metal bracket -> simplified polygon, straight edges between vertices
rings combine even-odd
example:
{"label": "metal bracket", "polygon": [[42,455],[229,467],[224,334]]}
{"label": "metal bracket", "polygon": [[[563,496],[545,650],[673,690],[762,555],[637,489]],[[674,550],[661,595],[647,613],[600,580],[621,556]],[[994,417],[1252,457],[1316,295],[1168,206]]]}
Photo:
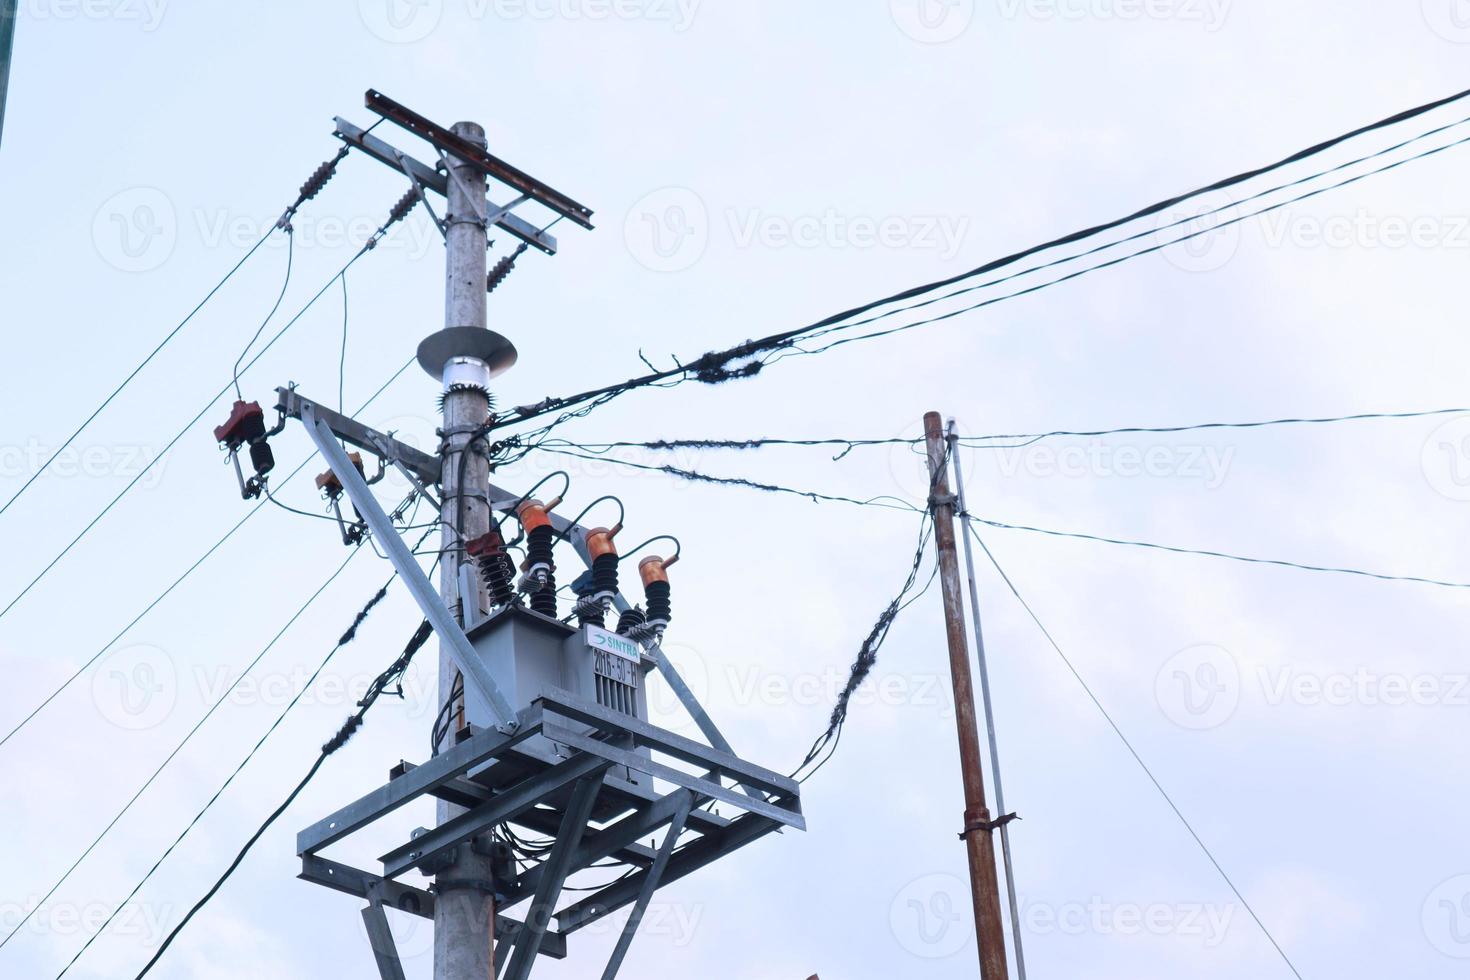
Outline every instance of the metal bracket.
{"label": "metal bracket", "polygon": [[653,864],[648,870],[629,917],[625,922],[614,950],[602,975],[602,980],[613,980],[620,968],[653,895],[659,885],[693,805],[692,794],[681,794],[680,801]]}
{"label": "metal bracket", "polygon": [[[398,150],[389,144],[339,116],[334,121],[336,128],[335,135],[345,143],[389,166],[400,169],[400,161],[410,169],[415,179],[425,188],[447,197],[447,178],[433,168]],[[527,244],[547,254],[556,254],[558,245],[555,237],[539,229],[513,214],[506,213],[495,219],[495,224]]]}
{"label": "metal bracket", "polygon": [[308,409],[339,438],[358,448],[387,459],[396,466],[410,472],[418,478],[413,482],[419,489],[439,483],[441,465],[439,459],[309,399],[305,398],[289,387],[278,388],[278,410],[289,418],[304,420],[304,414]]}
{"label": "metal bracket", "polygon": [[1012,812],[1001,816],[993,820],[975,820],[967,821],[964,830],[957,835],[960,840],[964,840],[970,835],[978,831],[990,833],[1020,818],[1016,813]]}
{"label": "metal bracket", "polygon": [[383,549],[466,680],[486,701],[503,731],[513,729],[517,723],[515,713],[458,623],[449,611],[361,476],[352,465],[328,425],[316,416],[316,405],[300,405],[300,416],[309,434],[342,483],[345,490]]}
{"label": "metal bracket", "polygon": [[362,915],[381,980],[406,980],[387,918],[383,910],[379,889],[374,889],[368,898],[368,903],[362,910]]}
{"label": "metal bracket", "polygon": [[423,185],[409,165],[405,153],[394,150],[395,160],[408,178],[416,194],[428,213],[432,221],[441,233],[441,237],[447,237],[447,221],[440,219],[434,211],[425,193]]}
{"label": "metal bracket", "polygon": [[544,864],[541,878],[516,940],[505,980],[526,980],[538,953],[566,879],[573,868],[572,859],[581,841],[587,822],[602,786],[601,772],[583,778],[577,783],[562,817],[554,848]]}

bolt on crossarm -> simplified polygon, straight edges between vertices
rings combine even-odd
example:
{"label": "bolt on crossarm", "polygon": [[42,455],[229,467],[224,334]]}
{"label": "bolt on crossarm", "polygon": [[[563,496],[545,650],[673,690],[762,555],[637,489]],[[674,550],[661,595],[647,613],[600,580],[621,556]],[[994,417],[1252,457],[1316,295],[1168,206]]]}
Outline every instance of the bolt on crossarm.
{"label": "bolt on crossarm", "polygon": [[950,494],[947,473],[947,448],[940,415],[934,411],[923,416],[931,491],[930,508],[932,513],[945,619],[965,801],[964,828],[960,835],[966,844],[982,980],[1009,980],[995,854],[992,833],[996,826],[986,805],[984,783],[954,531],[955,498]]}

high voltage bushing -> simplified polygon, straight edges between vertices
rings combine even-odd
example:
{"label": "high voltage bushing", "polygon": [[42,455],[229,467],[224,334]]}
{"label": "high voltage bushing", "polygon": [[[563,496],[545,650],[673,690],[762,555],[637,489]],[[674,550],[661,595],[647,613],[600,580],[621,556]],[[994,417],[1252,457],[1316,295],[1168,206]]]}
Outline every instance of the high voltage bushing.
{"label": "high voltage bushing", "polygon": [[657,556],[649,556],[639,561],[639,573],[644,585],[646,606],[647,610],[644,625],[656,635],[661,635],[671,619],[671,588],[666,570],[677,558],[664,559]]}
{"label": "high voltage bushing", "polygon": [[619,556],[613,539],[622,528],[620,523],[611,529],[600,527],[588,531],[585,539],[590,563],[589,572],[584,578],[586,584],[580,592],[576,612],[580,622],[601,627],[605,625],[605,616],[618,592],[618,568]]}
{"label": "high voltage bushing", "polygon": [[557,614],[555,563],[553,551],[555,534],[548,512],[559,502],[559,498],[545,505],[536,500],[525,500],[517,509],[517,515],[526,536],[527,557],[523,569],[522,588],[530,594],[529,605],[533,611],[555,618]]}
{"label": "high voltage bushing", "polygon": [[504,542],[497,524],[486,534],[466,542],[466,553],[475,560],[479,569],[482,583],[487,592],[492,607],[508,606],[514,599],[514,584],[515,568],[513,560],[504,549]]}

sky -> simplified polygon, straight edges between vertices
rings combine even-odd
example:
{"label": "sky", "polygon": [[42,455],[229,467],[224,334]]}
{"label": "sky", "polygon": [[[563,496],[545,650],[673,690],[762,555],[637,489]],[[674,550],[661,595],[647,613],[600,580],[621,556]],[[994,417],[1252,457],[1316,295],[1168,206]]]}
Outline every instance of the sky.
{"label": "sky", "polygon": [[[332,117],[370,125],[361,94],[372,87],[440,122],[480,121],[493,152],[593,208],[595,231],[558,224],[559,255],[527,254],[489,301],[489,321],[521,355],[495,392],[509,406],[617,381],[645,370],[805,323],[1139,208],[1463,88],[1470,10],[1463,0],[869,0],[791,4],[702,0],[397,0],[209,5],[168,0],[21,0],[0,171],[5,188],[0,489],[6,499],[275,221],[312,170],[335,151]],[[332,525],[266,506],[132,627],[129,623],[250,510],[208,431],[226,417],[231,367],[280,293],[289,254],[276,234],[0,519],[2,609],[133,479],[138,483],[0,619],[0,720],[7,732],[93,655],[105,653],[0,749],[1,924],[12,929],[234,681],[236,686],[130,811],[0,952],[0,976],[54,977],[259,741],[390,569],[365,549],[293,619],[348,554]],[[985,527],[995,559],[1303,977],[1462,976],[1470,953],[1470,854],[1466,853],[1464,590],[1224,561]],[[973,436],[1464,407],[1463,275],[1470,247],[1462,147],[1047,289],[894,336],[777,362],[748,382],[635,392],[560,430],[570,440],[914,437],[931,409]],[[769,837],[659,893],[622,975],[774,978],[976,975],[942,608],[935,588],[902,613],[853,707],[838,754],[803,790],[808,830]],[[971,511],[986,520],[1387,573],[1469,582],[1470,420],[1449,417],[1073,438],[962,452]],[[1030,976],[1096,979],[1291,977],[1290,969],[993,568],[981,559],[979,589]],[[820,731],[857,648],[908,572],[919,515],[722,487],[541,453],[496,475],[514,489],[566,468],[570,506],[618,493],[634,540],[669,532],[683,540],[667,649],[743,757],[788,772]],[[335,756],[150,974],[162,978],[370,976],[374,968],[355,899],[296,880],[295,832],[426,755],[436,666],[430,649],[349,746]],[[69,975],[131,977],[292,785],[419,620],[399,585]],[[355,412],[442,322],[442,245],[421,208],[347,273],[346,300],[336,284],[240,378],[245,397],[268,403],[279,384]],[[922,462],[903,445],[835,452],[810,447],[621,457],[842,495],[923,500]],[[405,189],[403,176],[357,154],[295,219],[290,281],[268,339],[348,260]],[[358,416],[431,448],[438,386],[413,367]],[[1469,116],[1458,104],[1283,171],[1284,183]],[[537,967],[547,979],[599,972],[616,934],[607,926],[573,936],[570,959]],[[431,976],[430,929],[394,920],[409,976]],[[345,855],[364,863],[433,814],[416,806]],[[295,425],[273,441],[282,477],[313,451]],[[318,514],[322,505],[305,476],[279,487],[281,502]],[[654,719],[693,734],[667,690],[653,686]],[[387,123],[377,133],[422,158],[429,148]],[[1269,182],[1203,201],[1224,208]]]}

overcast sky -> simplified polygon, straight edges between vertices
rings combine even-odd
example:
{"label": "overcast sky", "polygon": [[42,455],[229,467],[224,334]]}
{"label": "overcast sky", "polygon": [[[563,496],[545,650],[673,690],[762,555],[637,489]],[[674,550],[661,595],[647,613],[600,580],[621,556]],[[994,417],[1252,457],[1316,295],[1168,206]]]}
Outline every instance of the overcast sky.
{"label": "overcast sky", "polygon": [[[497,395],[512,406],[612,382],[659,364],[788,328],[1107,219],[1465,87],[1470,8],[1461,0],[869,0],[804,4],[702,0],[381,0],[221,5],[150,0],[21,0],[1,167],[5,359],[0,396],[0,491],[6,498],[277,218],[311,170],[333,153],[332,116],[369,124],[361,93],[375,87],[438,121],[479,120],[494,152],[595,209],[595,232],[559,224],[560,255],[527,254],[490,301],[490,322],[521,350]],[[1305,978],[1463,976],[1470,946],[1464,591],[1145,551],[992,528],[983,533],[995,556]],[[1466,406],[1464,292],[1470,221],[1462,147],[1192,242],[922,329],[774,364],[754,381],[635,393],[560,431],[571,440],[911,436],[931,408],[980,435]],[[804,787],[809,831],[771,837],[661,892],[623,975],[741,978],[974,977],[957,755],[937,589],[899,618],[832,763]],[[1070,439],[964,454],[973,512],[997,521],[1396,574],[1469,581],[1470,419],[1449,418]],[[1291,972],[991,568],[978,578],[993,678],[1029,970],[1035,978],[1289,977]],[[744,757],[788,772],[820,730],[858,644],[907,574],[919,518],[537,456],[497,477],[518,490],[558,466],[572,470],[571,506],[616,491],[633,540],[669,531],[684,541],[668,648]],[[265,508],[0,751],[0,923],[11,929],[347,554],[332,525]],[[11,728],[249,511],[209,434],[229,408],[220,398],[116,508],[0,621],[0,726]],[[161,978],[368,976],[374,969],[354,899],[295,880],[294,833],[426,754],[436,665],[430,648],[413,667],[405,701],[383,701],[151,974]],[[107,838],[0,954],[0,975],[53,977],[243,758],[391,569],[365,549],[287,631]],[[280,289],[288,252],[276,235],[0,522],[2,608],[219,390]],[[305,769],[365,684],[399,651],[419,616],[400,585],[70,976],[130,977]],[[364,402],[442,321],[442,245],[421,209],[349,273],[345,403]],[[296,219],[293,273],[278,325],[329,280],[405,189],[402,177],[356,154]],[[833,493],[923,498],[918,458],[886,448],[678,454],[679,466]],[[309,397],[336,403],[343,298],[335,287],[241,379],[248,399],[294,380]],[[437,385],[414,367],[362,412],[363,421],[432,445]],[[1291,181],[1469,116],[1462,103],[1276,175]],[[600,926],[539,976],[596,976],[615,936]],[[418,806],[344,855],[364,865],[433,813]],[[409,976],[431,975],[429,928],[397,922]],[[312,452],[296,426],[274,441],[282,476]],[[320,508],[305,476],[281,488],[284,503]],[[666,691],[654,689],[659,722],[691,733]],[[378,133],[422,157],[428,149],[389,124]]]}

